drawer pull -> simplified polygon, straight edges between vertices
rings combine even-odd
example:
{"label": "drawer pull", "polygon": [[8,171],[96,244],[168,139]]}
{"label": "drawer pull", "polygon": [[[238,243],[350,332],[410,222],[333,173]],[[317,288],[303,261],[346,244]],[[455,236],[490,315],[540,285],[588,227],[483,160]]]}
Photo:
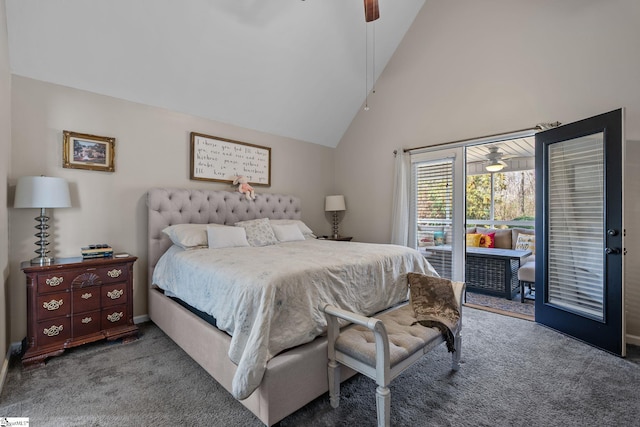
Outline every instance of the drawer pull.
{"label": "drawer pull", "polygon": [[81,298],[87,300],[92,297],[92,294],[90,293],[85,293],[81,295]]}
{"label": "drawer pull", "polygon": [[53,325],[49,328],[45,328],[43,331],[44,334],[50,337],[56,336],[60,334],[60,333],[63,329],[63,325],[57,326]]}
{"label": "drawer pull", "polygon": [[112,278],[116,278],[120,276],[122,274],[122,270],[118,269],[114,269],[107,272],[107,275]]}
{"label": "drawer pull", "polygon": [[52,287],[54,287],[58,286],[63,283],[64,278],[62,277],[57,277],[56,276],[46,279],[46,284]]}
{"label": "drawer pull", "polygon": [[55,299],[48,302],[44,302],[43,304],[43,308],[47,309],[49,311],[53,311],[59,309],[63,304],[63,300],[61,299],[57,301]]}
{"label": "drawer pull", "polygon": [[81,320],[81,321],[83,324],[87,324],[91,322],[92,320],[92,318],[90,317],[86,317]]}
{"label": "drawer pull", "polygon": [[123,296],[124,290],[122,290],[114,289],[114,290],[107,292],[107,296],[111,299],[113,300],[118,299]]}
{"label": "drawer pull", "polygon": [[115,312],[107,316],[107,319],[112,322],[116,322],[120,320],[123,316],[123,312]]}

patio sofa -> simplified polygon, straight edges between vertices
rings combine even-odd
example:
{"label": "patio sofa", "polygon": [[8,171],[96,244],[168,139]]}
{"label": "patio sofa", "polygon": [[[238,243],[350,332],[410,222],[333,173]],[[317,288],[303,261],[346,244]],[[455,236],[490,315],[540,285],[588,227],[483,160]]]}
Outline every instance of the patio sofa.
{"label": "patio sofa", "polygon": [[[516,295],[523,292],[524,284],[519,278],[520,268],[525,268],[522,273],[528,278],[532,276],[532,267],[535,268],[535,255],[520,257],[514,252],[519,234],[530,235],[536,234],[533,229],[522,228],[500,229],[476,227],[467,228],[467,234],[486,234],[494,233],[494,248],[477,248],[467,247],[465,275],[468,290],[512,299]],[[426,258],[443,277],[451,277],[451,236],[450,227],[431,227],[419,226],[419,248]],[[531,287],[533,282],[524,281]],[[535,252],[535,247],[530,248]]]}

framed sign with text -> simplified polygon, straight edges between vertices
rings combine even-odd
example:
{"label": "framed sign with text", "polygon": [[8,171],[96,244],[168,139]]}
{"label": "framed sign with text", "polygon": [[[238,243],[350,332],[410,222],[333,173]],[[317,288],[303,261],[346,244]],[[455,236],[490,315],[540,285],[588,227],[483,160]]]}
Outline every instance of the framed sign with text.
{"label": "framed sign with text", "polygon": [[232,183],[237,175],[244,175],[251,185],[257,185],[270,186],[271,148],[223,138],[191,132],[190,145],[190,179],[207,181],[226,182]]}

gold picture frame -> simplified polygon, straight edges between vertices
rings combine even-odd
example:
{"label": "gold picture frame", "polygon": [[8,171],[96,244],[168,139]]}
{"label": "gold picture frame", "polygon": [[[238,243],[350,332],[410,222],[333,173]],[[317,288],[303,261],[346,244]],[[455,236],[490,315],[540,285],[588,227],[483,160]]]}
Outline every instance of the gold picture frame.
{"label": "gold picture frame", "polygon": [[63,168],[69,168],[111,172],[115,172],[115,167],[114,159],[115,157],[115,138],[74,132],[63,130]]}

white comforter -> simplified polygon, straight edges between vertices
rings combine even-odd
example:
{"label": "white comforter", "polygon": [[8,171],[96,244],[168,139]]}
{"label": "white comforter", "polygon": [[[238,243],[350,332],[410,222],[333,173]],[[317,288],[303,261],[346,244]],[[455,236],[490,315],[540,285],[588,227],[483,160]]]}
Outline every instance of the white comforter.
{"label": "white comforter", "polygon": [[173,245],[160,259],[154,270],[153,283],[173,294],[192,306],[215,317],[218,328],[232,335],[229,357],[238,367],[232,383],[232,394],[239,400],[249,396],[261,382],[268,360],[283,350],[311,341],[326,329],[326,321],[318,306],[329,303],[354,312],[369,315],[407,299],[407,272],[419,272],[436,275],[435,271],[417,251],[402,246],[315,240],[315,239],[261,247],[185,250]]}

